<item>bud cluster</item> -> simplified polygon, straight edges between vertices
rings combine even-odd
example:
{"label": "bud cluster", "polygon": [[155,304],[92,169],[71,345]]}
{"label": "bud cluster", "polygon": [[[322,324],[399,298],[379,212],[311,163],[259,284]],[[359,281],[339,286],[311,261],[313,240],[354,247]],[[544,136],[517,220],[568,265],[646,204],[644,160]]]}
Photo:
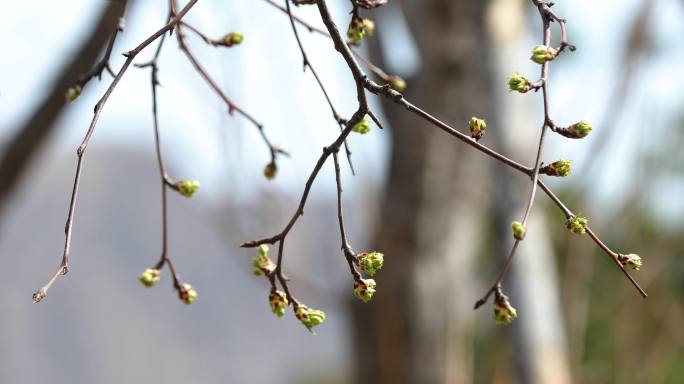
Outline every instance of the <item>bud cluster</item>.
{"label": "bud cluster", "polygon": [[297,318],[310,332],[314,333],[313,328],[323,323],[325,319],[325,312],[318,310],[308,308],[306,305],[300,304],[295,307],[295,314]]}
{"label": "bud cluster", "polygon": [[179,180],[176,184],[177,190],[180,194],[186,197],[192,197],[200,187],[199,181],[195,180]]}
{"label": "bud cluster", "polygon": [[517,311],[511,304],[508,297],[499,290],[497,290],[495,294],[495,299],[493,304],[494,320],[497,324],[504,324],[502,325],[510,324],[517,316]]}
{"label": "bud cluster", "polygon": [[347,34],[348,42],[352,44],[358,44],[367,36],[373,36],[375,29],[375,24],[373,20],[369,19],[362,19],[354,17],[351,21],[348,27]]}
{"label": "bud cluster", "polygon": [[253,272],[254,276],[269,275],[276,269],[276,265],[268,256],[269,247],[262,243],[257,249],[258,254],[252,259]]}
{"label": "bud cluster", "polygon": [[578,216],[574,216],[566,221],[566,227],[572,232],[581,235],[585,234],[588,224],[588,219],[583,217]]}
{"label": "bud cluster", "polygon": [[635,270],[639,270],[640,269],[642,265],[642,261],[641,257],[637,254],[619,254],[618,259],[623,266],[628,267],[629,267]]}
{"label": "bud cluster", "polygon": [[543,45],[537,45],[532,50],[532,56],[529,58],[536,63],[540,64],[544,64],[549,61],[551,61],[556,58],[557,54],[558,54],[557,50],[551,47]]}
{"label": "bud cluster", "polygon": [[376,290],[377,285],[374,279],[359,279],[354,282],[354,295],[358,298],[364,302],[367,302],[371,300]]}
{"label": "bud cluster", "polygon": [[287,297],[285,293],[279,290],[272,290],[269,296],[269,303],[271,307],[273,313],[279,318],[285,316],[285,309],[289,303]]}
{"label": "bud cluster", "polygon": [[371,126],[367,119],[364,118],[352,127],[352,131],[357,133],[364,134],[370,132],[371,128]]}
{"label": "bud cluster", "polygon": [[149,288],[153,287],[156,283],[160,281],[161,270],[157,269],[147,268],[141,275],[139,278],[140,282],[146,287]]}
{"label": "bud cluster", "polygon": [[183,283],[179,286],[178,291],[179,297],[181,301],[188,305],[192,304],[196,300],[198,295],[196,291],[189,283]]}
{"label": "bud cluster", "polygon": [[364,272],[370,276],[372,276],[379,270],[383,267],[384,261],[384,255],[379,252],[374,251],[372,252],[366,252],[358,254],[357,262],[359,266]]}

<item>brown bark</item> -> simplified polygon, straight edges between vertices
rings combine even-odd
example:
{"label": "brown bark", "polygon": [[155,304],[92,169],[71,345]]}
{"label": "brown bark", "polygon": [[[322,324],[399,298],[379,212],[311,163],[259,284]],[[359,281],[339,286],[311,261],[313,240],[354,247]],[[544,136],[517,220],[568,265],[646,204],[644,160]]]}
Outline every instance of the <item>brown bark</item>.
{"label": "brown bark", "polygon": [[[486,161],[480,155],[393,106],[387,106],[386,113],[392,128],[392,151],[388,182],[381,211],[381,224],[377,229],[375,248],[386,253],[385,267],[377,277],[379,289],[372,305],[353,305],[356,336],[357,383],[422,383],[467,382],[472,380],[472,301],[475,296],[473,259],[479,243],[479,225],[486,200],[482,198],[487,179]],[[420,50],[423,71],[415,78],[409,79],[410,89],[406,97],[446,121],[466,124],[471,116],[487,117],[488,109],[487,43],[483,26],[484,10],[488,2],[456,0],[425,0],[418,2],[404,1],[403,7]]]}

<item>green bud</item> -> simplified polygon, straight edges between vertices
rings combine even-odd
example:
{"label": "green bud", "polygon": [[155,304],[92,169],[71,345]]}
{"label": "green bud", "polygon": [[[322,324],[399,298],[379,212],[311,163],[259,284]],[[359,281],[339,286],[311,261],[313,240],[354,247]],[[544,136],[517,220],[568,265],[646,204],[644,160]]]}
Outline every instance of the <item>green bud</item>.
{"label": "green bud", "polygon": [[566,221],[566,227],[572,232],[577,234],[582,235],[586,233],[586,228],[588,225],[588,219],[578,216],[574,216]]}
{"label": "green bud", "polygon": [[76,100],[80,95],[82,91],[82,87],[80,85],[76,85],[70,88],[69,88],[65,94],[65,98],[68,102],[72,102]]}
{"label": "green bud", "polygon": [[628,267],[629,267],[635,270],[639,270],[641,268],[642,264],[642,260],[638,254],[629,254],[625,255],[623,254],[619,254],[618,259],[623,266]]}
{"label": "green bud", "polygon": [[268,255],[269,249],[268,245],[264,244],[262,244],[257,247],[257,249],[258,255],[266,257]]}
{"label": "green bud", "polygon": [[196,300],[198,295],[195,289],[188,283],[184,283],[180,285],[178,291],[180,300],[184,302],[185,304],[190,305]]}
{"label": "green bud", "polygon": [[376,287],[377,285],[374,279],[361,279],[354,282],[354,295],[358,298],[364,302],[367,302],[371,300],[373,296],[376,291]]}
{"label": "green bud", "polygon": [[264,176],[269,180],[271,180],[275,178],[277,173],[277,166],[275,162],[269,162],[264,169]]}
{"label": "green bud", "polygon": [[200,187],[199,181],[195,180],[181,180],[176,183],[177,190],[180,194],[186,197],[192,197],[195,193]]}
{"label": "green bud", "polygon": [[361,19],[353,18],[349,24],[347,34],[348,42],[352,44],[359,44],[365,37],[367,33],[365,28],[364,23]]}
{"label": "green bud", "polygon": [[576,138],[582,138],[587,136],[592,130],[592,125],[583,120],[579,122],[572,125],[568,128],[568,132],[572,134]]}
{"label": "green bud", "polygon": [[313,328],[323,323],[325,319],[325,313],[322,311],[308,308],[306,305],[300,304],[295,308],[295,314],[297,318],[310,332],[314,333]]}
{"label": "green bud", "polygon": [[564,160],[562,159],[555,162],[545,166],[540,169],[540,174],[544,174],[552,176],[565,177],[569,175],[571,171],[572,167],[572,160]]}
{"label": "green bud", "polygon": [[364,19],[362,20],[363,30],[367,36],[373,36],[375,31],[375,24],[373,20],[369,19]]}
{"label": "green bud", "polygon": [[398,92],[402,92],[406,89],[407,85],[406,81],[402,78],[396,75],[394,75],[389,78],[389,82],[388,83],[392,89],[393,89]]}
{"label": "green bud", "polygon": [[234,45],[238,45],[242,43],[244,39],[244,35],[242,33],[238,32],[231,32],[224,36],[222,43],[226,46],[231,47]]}
{"label": "green bud", "polygon": [[262,253],[263,248],[260,246],[258,250],[259,254],[253,258],[252,262],[253,272],[254,276],[261,276],[262,274],[269,275],[276,269],[276,265],[266,254],[268,247],[266,247],[266,251]]}
{"label": "green bud", "polygon": [[502,324],[504,325],[509,324],[517,317],[517,313],[516,309],[512,306],[507,296],[497,290],[493,306],[494,312],[494,319],[497,324]]}
{"label": "green bud", "polygon": [[516,91],[520,93],[524,93],[528,92],[531,88],[531,83],[527,78],[516,73],[516,74],[508,78],[509,91]]}
{"label": "green bud", "polygon": [[359,122],[352,127],[352,131],[357,133],[364,134],[365,134],[371,131],[371,126],[369,122],[364,118]]}
{"label": "green bud", "polygon": [[285,293],[279,290],[272,290],[269,296],[269,303],[271,307],[273,313],[279,318],[285,316],[285,309],[289,303],[287,297]]}
{"label": "green bud", "polygon": [[160,276],[161,272],[159,269],[155,269],[147,268],[139,277],[140,282],[146,287],[149,288],[153,287],[156,283],[160,281]]}
{"label": "green bud", "polygon": [[469,121],[469,126],[471,134],[471,137],[477,141],[484,135],[487,126],[485,120],[473,117]]}
{"label": "green bud", "polygon": [[532,56],[529,58],[536,63],[543,64],[554,59],[557,55],[557,51],[553,48],[548,46],[543,45],[539,45],[534,47],[532,51]]}
{"label": "green bud", "polygon": [[521,222],[515,221],[512,224],[512,229],[514,238],[519,240],[523,240],[526,232],[526,229]]}
{"label": "green bud", "polygon": [[379,252],[374,251],[372,252],[365,252],[358,255],[357,261],[359,266],[364,272],[370,276],[374,276],[375,273],[383,267],[384,261],[384,255]]}

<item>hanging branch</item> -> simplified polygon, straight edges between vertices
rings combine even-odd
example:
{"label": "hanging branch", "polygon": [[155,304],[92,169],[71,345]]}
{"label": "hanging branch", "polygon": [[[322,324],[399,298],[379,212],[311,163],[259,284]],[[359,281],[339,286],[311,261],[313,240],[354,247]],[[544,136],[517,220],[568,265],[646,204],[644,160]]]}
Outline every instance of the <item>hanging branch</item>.
{"label": "hanging branch", "polygon": [[174,27],[197,2],[199,0],[189,0],[183,9],[164,26],[145,40],[132,50],[123,54],[127,58],[105,93],[95,106],[94,115],[82,143],[77,150],[77,162],[76,173],[70,201],[65,230],[65,242],[63,254],[61,262],[58,268],[45,285],[36,292],[33,296],[34,303],[40,302],[46,296],[49,289],[59,276],[64,275],[68,272],[68,257],[70,249],[72,234],[74,214],[76,206],[78,189],[79,189],[81,173],[87,147],[91,138],[102,110],[114,90],[130,65],[138,54],[149,45]]}

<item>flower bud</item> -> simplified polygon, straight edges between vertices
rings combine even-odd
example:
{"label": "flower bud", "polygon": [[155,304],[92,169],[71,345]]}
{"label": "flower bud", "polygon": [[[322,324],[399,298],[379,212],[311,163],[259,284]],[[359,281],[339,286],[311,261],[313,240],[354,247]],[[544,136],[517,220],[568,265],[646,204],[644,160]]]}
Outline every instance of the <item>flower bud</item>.
{"label": "flower bud", "polygon": [[295,308],[295,314],[297,318],[310,332],[314,333],[313,328],[323,323],[325,319],[325,313],[322,311],[308,308],[306,305],[300,304]]}
{"label": "flower bud", "polygon": [[177,189],[180,194],[186,197],[192,197],[195,193],[200,187],[199,181],[195,180],[179,180],[176,184]]}
{"label": "flower bud", "polygon": [[495,298],[493,306],[494,314],[494,319],[497,324],[504,324],[502,325],[510,324],[517,316],[517,312],[515,308],[511,304],[508,297],[498,290],[495,295]]}
{"label": "flower bud", "polygon": [[514,238],[518,240],[523,240],[526,232],[526,229],[521,222],[515,221],[512,224],[512,229]]}
{"label": "flower bud", "polygon": [[271,180],[275,178],[277,173],[277,166],[275,162],[269,162],[264,169],[264,176],[269,180]]}
{"label": "flower bud", "polygon": [[586,233],[586,228],[588,225],[588,219],[578,216],[574,216],[566,221],[566,227],[572,232],[577,234],[582,235]]}
{"label": "flower bud", "polygon": [[352,131],[357,133],[364,134],[368,133],[371,129],[370,123],[364,118],[363,119],[352,127]]}
{"label": "flower bud", "polygon": [[76,85],[70,88],[69,88],[65,94],[65,98],[68,102],[72,102],[76,100],[80,95],[82,91],[82,87],[80,85]]}
{"label": "flower bud", "polygon": [[242,33],[238,32],[231,32],[226,35],[225,36],[222,41],[223,45],[230,47],[241,44],[244,39],[244,35]]}
{"label": "flower bud", "polygon": [[557,51],[553,48],[548,46],[543,45],[539,45],[534,47],[532,51],[532,56],[529,58],[536,63],[543,64],[554,59],[557,55]]}
{"label": "flower bud", "polygon": [[153,287],[159,280],[160,282],[160,277],[161,271],[158,269],[146,268],[139,278],[140,282],[146,287],[149,288]]}
{"label": "flower bud", "polygon": [[572,125],[564,130],[567,135],[564,134],[564,136],[572,138],[576,138],[578,139],[586,137],[592,130],[592,125],[583,120],[579,122]]}
{"label": "flower bud", "polygon": [[357,260],[358,264],[363,271],[370,276],[372,276],[379,270],[383,267],[384,259],[384,255],[379,252],[374,251],[372,252],[366,252],[359,254]]}
{"label": "flower bud", "polygon": [[628,267],[629,267],[635,270],[639,270],[640,269],[642,265],[642,261],[639,255],[637,254],[629,254],[625,255],[623,254],[619,254],[618,259],[623,266]]}
{"label": "flower bud", "polygon": [[198,295],[195,289],[191,285],[187,283],[182,283],[178,289],[179,297],[181,301],[188,305],[192,304],[196,300]]}
{"label": "flower bud", "polygon": [[373,20],[369,19],[364,19],[362,20],[363,30],[367,36],[373,36],[375,31],[375,23]]}
{"label": "flower bud", "polygon": [[263,244],[257,248],[258,255],[253,258],[252,262],[253,270],[253,274],[256,276],[261,276],[262,274],[269,275],[276,269],[276,264],[269,258],[267,254],[269,249],[267,245]]}
{"label": "flower bud", "polygon": [[528,92],[531,88],[531,83],[527,78],[516,73],[516,74],[508,78],[509,91],[516,91],[520,93],[524,93]]}
{"label": "flower bud", "polygon": [[279,318],[285,316],[285,309],[289,303],[287,297],[285,293],[279,290],[272,290],[269,296],[269,303],[271,307],[273,313]]}
{"label": "flower bud", "polygon": [[392,75],[389,79],[388,83],[392,89],[393,89],[398,92],[402,92],[406,89],[407,85],[406,81],[402,78],[396,75]]}
{"label": "flower bud", "polygon": [[572,160],[564,160],[562,159],[555,162],[540,168],[539,174],[545,174],[550,176],[565,177],[569,175],[571,171],[572,167]]}
{"label": "flower bud", "polygon": [[359,279],[354,282],[354,295],[358,298],[364,302],[367,302],[371,300],[373,296],[376,291],[376,283],[374,279]]}
{"label": "flower bud", "polygon": [[474,117],[472,117],[469,122],[469,126],[471,134],[471,137],[477,141],[484,135],[487,126],[485,120]]}

